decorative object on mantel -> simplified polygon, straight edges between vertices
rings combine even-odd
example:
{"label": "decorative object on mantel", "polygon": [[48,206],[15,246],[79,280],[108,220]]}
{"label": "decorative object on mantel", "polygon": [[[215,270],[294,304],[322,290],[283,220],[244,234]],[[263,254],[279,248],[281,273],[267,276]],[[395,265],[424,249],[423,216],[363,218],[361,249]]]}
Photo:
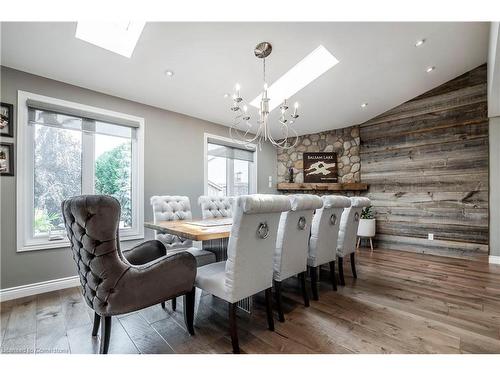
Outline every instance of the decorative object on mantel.
{"label": "decorative object on mantel", "polygon": [[333,152],[309,152],[307,153],[303,153],[303,161],[304,183],[338,183],[337,154]]}
{"label": "decorative object on mantel", "polygon": [[14,116],[13,111],[13,105],[1,102],[0,105],[0,136],[5,137],[13,137],[14,132],[13,127],[14,127],[13,116]]}
{"label": "decorative object on mantel", "polygon": [[289,178],[288,181],[290,183],[294,183],[294,171],[292,167],[291,166],[288,170],[289,174]]}
{"label": "decorative object on mantel", "polygon": [[376,219],[375,219],[372,206],[363,208],[361,214],[361,218],[359,223],[357,235],[358,235],[357,248],[359,248],[362,239],[369,239],[371,250],[373,253],[373,246],[372,239],[376,233]]}
{"label": "decorative object on mantel", "polygon": [[0,176],[14,176],[14,145],[11,143],[5,143],[1,142],[0,145]]}
{"label": "decorative object on mantel", "polygon": [[347,191],[364,191],[368,189],[368,185],[364,183],[291,183],[283,182],[277,184],[277,190],[282,191]]}
{"label": "decorative object on mantel", "polygon": [[279,108],[281,112],[279,123],[282,133],[280,137],[282,140],[277,140],[272,136],[268,122],[269,118],[269,114],[272,109],[269,102],[272,98],[268,97],[268,87],[266,81],[266,58],[272,53],[272,45],[268,42],[261,42],[255,47],[254,52],[255,56],[263,61],[263,90],[259,104],[258,118],[256,121],[258,128],[254,135],[254,130],[250,122],[251,118],[248,106],[240,94],[240,85],[236,84],[231,110],[235,113],[233,123],[229,130],[231,138],[246,145],[256,143],[261,150],[262,143],[267,141],[276,147],[286,149],[294,147],[297,143],[298,138],[298,134],[291,125],[296,121],[299,116],[298,111],[298,103],[294,103],[294,109],[292,114],[288,113],[289,108],[287,98],[282,98],[282,103]]}

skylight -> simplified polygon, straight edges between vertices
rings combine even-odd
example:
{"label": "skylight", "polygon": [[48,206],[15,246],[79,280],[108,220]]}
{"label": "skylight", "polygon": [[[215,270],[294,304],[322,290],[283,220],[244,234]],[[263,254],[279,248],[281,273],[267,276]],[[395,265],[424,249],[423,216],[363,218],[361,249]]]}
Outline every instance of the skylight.
{"label": "skylight", "polygon": [[[322,44],[299,62],[270,86],[268,89],[268,97],[270,98],[269,107],[270,111],[280,105],[283,98],[289,98],[327,71],[339,62]],[[260,104],[260,95],[251,102],[252,106],[259,108]]]}
{"label": "skylight", "polygon": [[130,58],[145,25],[145,22],[130,21],[114,22],[78,21],[77,25],[75,37],[105,49],[121,55]]}

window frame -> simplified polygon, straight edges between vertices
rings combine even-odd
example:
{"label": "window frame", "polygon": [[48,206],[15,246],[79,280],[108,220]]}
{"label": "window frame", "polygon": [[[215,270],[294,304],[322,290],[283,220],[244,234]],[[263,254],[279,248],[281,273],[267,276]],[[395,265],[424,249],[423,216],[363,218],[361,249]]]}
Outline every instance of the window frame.
{"label": "window frame", "polygon": [[[204,133],[204,195],[208,195],[208,147],[209,139],[216,139],[222,141],[226,143],[231,144],[238,148],[241,148],[242,144],[237,142],[230,138],[225,137],[208,133]],[[258,172],[257,174],[258,166],[258,151],[256,146],[254,152],[254,162],[250,165],[249,178],[249,194],[257,194],[258,179],[257,181]],[[226,163],[226,181],[233,181],[232,184],[234,184],[234,163]],[[227,189],[228,196],[232,196],[233,191],[228,184]]]}
{"label": "window frame", "polygon": [[[17,166],[16,197],[17,224],[16,233],[17,240],[16,246],[17,252],[21,252],[69,247],[70,243],[66,236],[60,240],[50,240],[46,237],[36,239],[32,237],[33,215],[34,166],[33,159],[34,150],[33,143],[33,130],[28,123],[28,108],[27,103],[29,99],[102,115],[135,122],[140,125],[136,130],[136,137],[132,139],[132,202],[133,222],[132,228],[120,229],[120,241],[144,239],[144,118],[68,101],[19,90],[18,95],[17,126]],[[94,152],[88,152],[93,150],[95,140],[92,135],[82,132],[82,194],[93,194],[94,185],[90,186],[90,181],[94,181]]]}

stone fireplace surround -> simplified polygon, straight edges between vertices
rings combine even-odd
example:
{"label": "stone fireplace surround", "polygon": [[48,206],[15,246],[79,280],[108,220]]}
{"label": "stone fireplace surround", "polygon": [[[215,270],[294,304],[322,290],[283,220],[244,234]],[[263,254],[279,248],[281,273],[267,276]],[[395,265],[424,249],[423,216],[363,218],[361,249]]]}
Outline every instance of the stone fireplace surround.
{"label": "stone fireplace surround", "polygon": [[277,154],[277,183],[288,182],[289,176],[288,170],[291,166],[294,171],[294,182],[299,183],[303,183],[303,162],[302,158],[303,152],[337,152],[339,183],[356,183],[361,181],[360,172],[361,167],[360,158],[360,138],[359,125],[349,127],[300,136],[297,144],[294,148],[287,150],[278,149]]}

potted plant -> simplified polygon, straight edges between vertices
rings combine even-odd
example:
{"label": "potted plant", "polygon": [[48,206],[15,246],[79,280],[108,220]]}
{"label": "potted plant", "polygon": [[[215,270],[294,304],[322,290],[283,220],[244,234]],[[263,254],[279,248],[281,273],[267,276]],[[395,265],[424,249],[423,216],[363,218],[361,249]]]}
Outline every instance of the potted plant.
{"label": "potted plant", "polygon": [[371,250],[373,251],[373,246],[372,239],[375,235],[376,231],[376,222],[373,211],[373,206],[363,208],[362,210],[358,228],[358,248],[361,238],[369,238]]}

